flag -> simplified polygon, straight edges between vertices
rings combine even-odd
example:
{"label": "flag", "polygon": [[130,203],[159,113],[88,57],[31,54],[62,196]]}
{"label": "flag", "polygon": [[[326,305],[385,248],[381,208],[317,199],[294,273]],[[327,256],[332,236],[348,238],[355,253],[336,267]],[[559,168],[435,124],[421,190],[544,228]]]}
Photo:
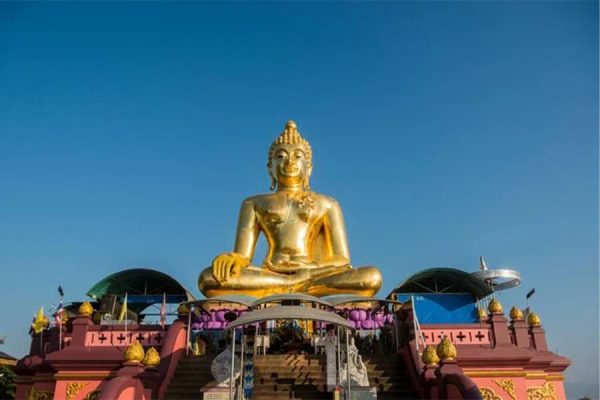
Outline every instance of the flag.
{"label": "flag", "polygon": [[55,321],[57,326],[61,326],[62,324],[62,317],[64,313],[65,309],[64,311],[63,301],[61,297],[58,307],[58,308],[55,314]]}
{"label": "flag", "polygon": [[118,320],[121,321],[125,319],[127,315],[127,306],[128,298],[127,293],[126,293],[122,306],[120,312]]}
{"label": "flag", "polygon": [[528,293],[527,292],[526,299],[529,299],[535,292],[535,288],[531,289]]}
{"label": "flag", "polygon": [[160,311],[160,324],[163,329],[166,323],[166,295],[167,294],[163,293],[163,300]]}
{"label": "flag", "polygon": [[38,310],[34,318],[32,325],[32,329],[34,333],[38,334],[42,332],[48,325],[48,321],[44,314],[43,307],[42,305]]}
{"label": "flag", "polygon": [[59,285],[58,290],[58,292],[61,298],[65,297],[64,296],[64,292],[61,286],[62,285]]}

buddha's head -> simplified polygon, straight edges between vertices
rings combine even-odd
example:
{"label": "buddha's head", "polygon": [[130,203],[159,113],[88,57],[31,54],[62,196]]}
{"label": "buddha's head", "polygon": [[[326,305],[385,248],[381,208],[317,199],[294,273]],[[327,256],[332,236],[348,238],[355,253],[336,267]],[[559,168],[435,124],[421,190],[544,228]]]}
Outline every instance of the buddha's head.
{"label": "buddha's head", "polygon": [[268,162],[268,168],[271,179],[271,190],[274,190],[277,186],[290,187],[300,187],[306,190],[309,190],[309,181],[312,170],[312,151],[309,142],[301,136],[294,121],[288,121],[283,131],[278,138],[274,140],[269,149]]}

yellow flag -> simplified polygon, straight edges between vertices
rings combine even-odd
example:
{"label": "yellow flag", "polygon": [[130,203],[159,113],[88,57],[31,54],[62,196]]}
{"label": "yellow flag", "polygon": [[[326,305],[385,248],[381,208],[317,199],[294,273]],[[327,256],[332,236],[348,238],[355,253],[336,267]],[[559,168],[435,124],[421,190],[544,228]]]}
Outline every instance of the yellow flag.
{"label": "yellow flag", "polygon": [[128,303],[127,296],[127,292],[126,294],[120,312],[118,320],[121,321],[125,319],[127,315],[127,301]]}
{"label": "yellow flag", "polygon": [[41,306],[38,310],[35,317],[33,324],[32,322],[32,327],[33,331],[37,334],[41,333],[48,325],[48,321],[44,314],[43,310],[43,306]]}

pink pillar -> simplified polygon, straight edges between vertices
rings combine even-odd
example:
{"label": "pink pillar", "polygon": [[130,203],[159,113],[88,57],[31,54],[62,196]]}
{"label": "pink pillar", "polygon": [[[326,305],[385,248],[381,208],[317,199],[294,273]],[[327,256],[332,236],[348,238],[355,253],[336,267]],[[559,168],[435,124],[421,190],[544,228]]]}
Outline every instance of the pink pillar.
{"label": "pink pillar", "polygon": [[510,335],[507,324],[507,320],[502,313],[494,313],[490,316],[489,320],[492,330],[494,343],[494,347],[503,346],[511,346]]}
{"label": "pink pillar", "polygon": [[423,370],[420,376],[420,385],[425,398],[433,400],[439,399],[439,386],[438,379],[435,372],[437,368],[437,365],[427,365],[423,367]]}
{"label": "pink pillar", "polygon": [[530,341],[527,323],[523,320],[512,320],[510,327],[514,333],[515,338],[517,347],[522,348],[530,348]]}
{"label": "pink pillar", "polygon": [[89,327],[94,325],[90,317],[86,316],[80,316],[73,320],[72,324],[71,345],[72,348],[77,347],[84,347],[87,334]]}
{"label": "pink pillar", "polygon": [[530,332],[533,338],[534,345],[536,350],[541,351],[547,351],[548,349],[547,343],[545,335],[545,330],[540,326],[536,327],[532,327],[530,328]]}

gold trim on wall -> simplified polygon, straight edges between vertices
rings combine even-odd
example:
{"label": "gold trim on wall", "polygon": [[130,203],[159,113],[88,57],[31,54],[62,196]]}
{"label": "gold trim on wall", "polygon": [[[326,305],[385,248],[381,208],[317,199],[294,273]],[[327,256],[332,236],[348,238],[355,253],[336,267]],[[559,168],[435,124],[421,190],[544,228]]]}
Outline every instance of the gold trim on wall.
{"label": "gold trim on wall", "polygon": [[468,370],[464,372],[467,376],[472,378],[474,377],[503,378],[516,378],[523,377],[527,379],[542,379],[552,381],[563,381],[565,377],[561,374],[550,374],[542,372],[527,372],[520,370]]}
{"label": "gold trim on wall", "polygon": [[517,400],[516,397],[515,386],[513,380],[509,379],[497,379],[493,381],[495,383],[503,389],[513,400]]}
{"label": "gold trim on wall", "polygon": [[66,400],[73,400],[76,396],[89,382],[72,382],[67,384],[66,391]]}
{"label": "gold trim on wall", "polygon": [[494,391],[492,389],[486,388],[479,388],[483,400],[503,400],[500,396],[496,395]]}
{"label": "gold trim on wall", "polygon": [[557,400],[553,384],[547,381],[543,386],[539,387],[528,388],[527,391],[528,400]]}

